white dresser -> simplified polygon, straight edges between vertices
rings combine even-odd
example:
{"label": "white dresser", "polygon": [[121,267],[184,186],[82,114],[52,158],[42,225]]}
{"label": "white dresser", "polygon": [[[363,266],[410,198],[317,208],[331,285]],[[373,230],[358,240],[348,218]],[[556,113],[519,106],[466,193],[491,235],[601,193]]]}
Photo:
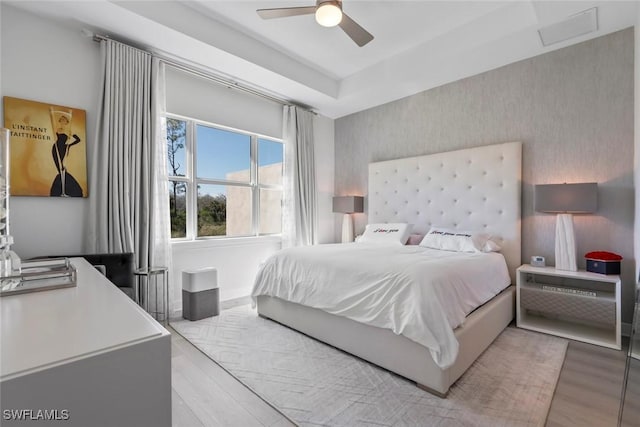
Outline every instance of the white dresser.
{"label": "white dresser", "polygon": [[82,258],[75,258],[71,260],[77,269],[77,287],[66,288],[9,296],[0,298],[0,405],[2,410],[0,421],[1,426],[57,425],[74,426],[171,426],[171,349],[169,332]]}

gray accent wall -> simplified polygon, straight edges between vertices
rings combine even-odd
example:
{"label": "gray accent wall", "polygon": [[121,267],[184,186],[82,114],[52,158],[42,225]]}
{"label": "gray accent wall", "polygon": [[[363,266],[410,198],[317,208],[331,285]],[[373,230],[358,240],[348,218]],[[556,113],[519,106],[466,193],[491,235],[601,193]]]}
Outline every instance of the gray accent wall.
{"label": "gray accent wall", "polygon": [[[548,265],[554,265],[555,215],[533,212],[533,188],[535,184],[590,182],[598,182],[599,209],[595,215],[574,215],[579,269],[585,269],[584,253],[596,250],[612,251],[623,256],[622,321],[630,324],[632,316],[635,268],[633,247],[634,221],[634,31],[631,28],[512,64],[338,119],[335,123],[335,195],[366,195],[368,163],[511,141],[523,141],[522,210],[522,260],[526,264],[532,255],[545,255]],[[356,233],[361,233],[367,221],[366,214],[354,214]],[[337,239],[340,223],[335,226]]]}

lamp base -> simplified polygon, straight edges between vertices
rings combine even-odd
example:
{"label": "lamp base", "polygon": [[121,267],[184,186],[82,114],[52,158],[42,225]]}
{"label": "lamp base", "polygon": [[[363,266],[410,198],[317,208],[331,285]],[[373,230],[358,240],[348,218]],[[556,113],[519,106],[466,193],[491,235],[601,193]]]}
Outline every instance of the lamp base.
{"label": "lamp base", "polygon": [[555,246],[555,268],[560,270],[577,271],[576,256],[576,250],[575,237],[573,225],[573,216],[570,214],[557,214]]}
{"label": "lamp base", "polygon": [[342,243],[348,243],[353,242],[354,238],[353,222],[350,214],[346,213],[343,215],[342,232]]}

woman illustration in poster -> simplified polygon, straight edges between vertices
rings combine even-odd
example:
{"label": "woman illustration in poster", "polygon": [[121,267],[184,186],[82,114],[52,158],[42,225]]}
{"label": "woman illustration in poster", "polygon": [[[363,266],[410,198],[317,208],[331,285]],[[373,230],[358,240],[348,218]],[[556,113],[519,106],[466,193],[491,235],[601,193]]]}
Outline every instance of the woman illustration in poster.
{"label": "woman illustration in poster", "polygon": [[[52,147],[52,156],[58,172],[52,184],[50,192],[50,196],[71,197],[83,197],[82,189],[78,182],[71,174],[67,172],[64,161],[70,150],[71,146],[78,144],[82,140],[75,134],[71,135],[71,128],[72,110],[56,110],[50,106],[51,120],[56,136],[56,141]],[[70,140],[73,136],[73,141]]]}

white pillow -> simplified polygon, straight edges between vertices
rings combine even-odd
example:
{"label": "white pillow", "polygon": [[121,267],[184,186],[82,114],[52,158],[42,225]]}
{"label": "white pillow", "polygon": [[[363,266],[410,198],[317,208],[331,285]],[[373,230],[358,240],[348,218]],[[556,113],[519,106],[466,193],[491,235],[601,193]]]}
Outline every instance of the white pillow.
{"label": "white pillow", "polygon": [[357,241],[361,243],[369,243],[392,244],[404,245],[408,239],[412,229],[412,224],[402,223],[385,223],[383,224],[369,224],[367,225],[363,234]]}
{"label": "white pillow", "polygon": [[445,228],[432,227],[422,240],[419,246],[442,250],[473,253],[474,252],[491,252],[500,250],[500,246],[490,239],[490,235],[486,233],[481,233],[458,230],[454,230]]}

